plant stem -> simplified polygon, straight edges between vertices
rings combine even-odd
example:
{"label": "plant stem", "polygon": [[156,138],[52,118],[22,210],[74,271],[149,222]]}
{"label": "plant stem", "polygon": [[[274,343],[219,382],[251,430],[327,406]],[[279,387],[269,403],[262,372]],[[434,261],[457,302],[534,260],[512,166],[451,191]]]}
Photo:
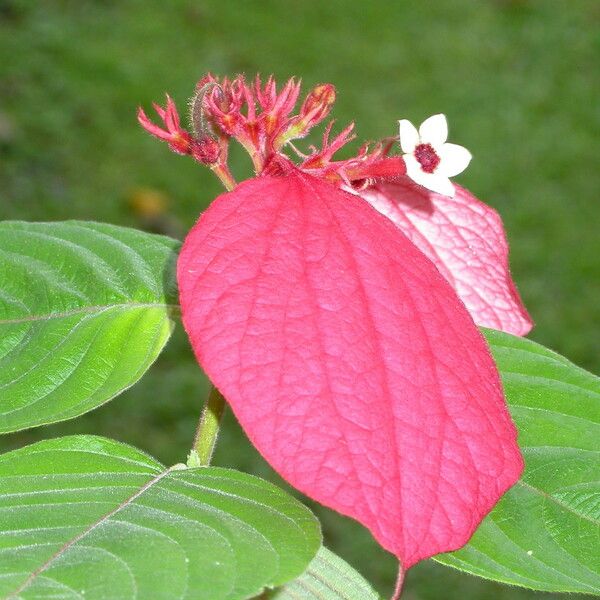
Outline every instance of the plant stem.
{"label": "plant stem", "polygon": [[391,600],[398,600],[401,596],[404,582],[404,578],[405,572],[403,568],[401,563],[399,561],[398,566],[398,572],[394,591]]}
{"label": "plant stem", "polygon": [[211,167],[211,169],[217,176],[225,187],[228,192],[234,189],[236,185],[236,182],[226,164],[218,163]]}
{"label": "plant stem", "polygon": [[256,175],[259,175],[262,171],[264,167],[264,162],[261,154],[259,150],[257,150],[251,140],[248,139],[238,138],[239,142],[249,155],[252,161],[254,169]]}
{"label": "plant stem", "polygon": [[224,411],[226,402],[222,394],[212,385],[209,395],[202,412],[197,428],[192,448],[187,461],[187,466],[192,467],[209,466],[217,440],[220,426]]}

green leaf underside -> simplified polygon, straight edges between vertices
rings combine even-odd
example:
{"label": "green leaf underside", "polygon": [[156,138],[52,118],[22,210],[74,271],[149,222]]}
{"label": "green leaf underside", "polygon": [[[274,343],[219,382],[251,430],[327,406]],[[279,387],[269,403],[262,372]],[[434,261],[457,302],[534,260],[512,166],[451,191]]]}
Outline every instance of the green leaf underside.
{"label": "green leaf underside", "polygon": [[511,412],[519,431],[519,443],[526,461],[526,469],[521,481],[506,494],[478,529],[467,546],[456,552],[435,557],[438,561],[476,575],[537,590],[600,594],[600,379],[571,363],[563,357],[529,340],[490,330],[484,330],[500,371]]}
{"label": "green leaf underside", "polygon": [[0,434],[72,418],[103,404],[136,382],[154,361],[169,338],[173,325],[169,315],[176,301],[172,273],[179,244],[175,240],[130,229],[102,224],[72,221],[51,223],[0,222],[0,407]]}
{"label": "green leaf underside", "polygon": [[322,543],[318,522],[303,505],[271,484],[250,475],[222,468],[189,469],[174,467],[168,469],[136,449],[108,439],[92,436],[74,436],[41,442],[0,456],[0,597],[29,599],[51,596],[56,599],[131,599],[136,598],[214,600],[251,598],[267,586],[281,585],[303,573]]}
{"label": "green leaf underside", "polygon": [[305,572],[298,578],[271,592],[266,596],[271,600],[381,600],[379,596],[368,582],[355,570],[339,557],[324,547],[321,548]]}

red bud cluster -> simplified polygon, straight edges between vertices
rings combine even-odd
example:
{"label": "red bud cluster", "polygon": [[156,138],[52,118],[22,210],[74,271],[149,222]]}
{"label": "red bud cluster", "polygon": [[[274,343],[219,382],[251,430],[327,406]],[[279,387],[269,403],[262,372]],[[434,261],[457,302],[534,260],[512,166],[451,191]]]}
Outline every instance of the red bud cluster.
{"label": "red bud cluster", "polygon": [[302,154],[292,144],[293,140],[303,138],[329,115],[336,98],[335,87],[329,83],[316,85],[306,96],[297,114],[293,114],[300,93],[301,83],[292,77],[279,91],[272,75],[263,83],[258,75],[250,84],[243,75],[220,79],[209,73],[198,82],[191,104],[192,133],[182,130],[174,102],[168,96],[166,108],[154,105],[166,128],[161,128],[151,122],[141,108],[137,116],[143,127],[153,135],[168,142],[171,149],[179,154],[189,154],[202,163],[209,165],[230,187],[232,179],[227,166],[227,151],[229,140],[234,139],[242,145],[251,157],[257,175],[266,171],[272,173],[293,163],[285,152],[289,147],[301,158],[298,168],[339,185],[343,184],[357,187],[374,179],[392,179],[405,173],[405,166],[402,157],[387,157],[391,145],[377,144],[371,150],[367,145],[360,148],[356,156],[343,160],[333,160],[333,155],[342,147],[354,139],[352,123],[330,142],[329,138],[334,121],[328,124],[320,150],[311,145],[309,155]]}

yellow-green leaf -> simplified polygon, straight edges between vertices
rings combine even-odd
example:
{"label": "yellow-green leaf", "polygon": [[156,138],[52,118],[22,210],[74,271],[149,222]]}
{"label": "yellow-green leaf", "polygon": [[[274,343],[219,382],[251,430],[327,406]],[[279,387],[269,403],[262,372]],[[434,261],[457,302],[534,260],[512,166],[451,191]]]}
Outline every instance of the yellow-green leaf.
{"label": "yellow-green leaf", "polygon": [[49,223],[2,222],[0,229],[0,434],[67,419],[80,415],[106,402],[136,382],[154,361],[169,338],[173,325],[169,312],[177,304],[172,273],[179,244],[175,240],[130,229],[103,224],[70,221]]}

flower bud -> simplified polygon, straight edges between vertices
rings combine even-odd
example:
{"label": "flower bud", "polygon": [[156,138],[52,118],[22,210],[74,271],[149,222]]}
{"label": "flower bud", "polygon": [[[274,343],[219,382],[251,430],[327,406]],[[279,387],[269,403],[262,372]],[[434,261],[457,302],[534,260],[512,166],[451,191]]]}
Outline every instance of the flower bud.
{"label": "flower bud", "polygon": [[307,96],[301,108],[300,115],[300,121],[304,124],[307,129],[311,129],[327,117],[336,99],[336,92],[335,87],[331,84],[321,84],[314,87]]}
{"label": "flower bud", "polygon": [[220,155],[220,147],[218,142],[214,139],[206,135],[205,137],[194,139],[191,144],[191,155],[199,162],[209,165],[215,164],[218,160]]}
{"label": "flower bud", "polygon": [[326,118],[335,102],[336,96],[335,86],[329,84],[319,84],[311,90],[306,97],[298,115],[289,120],[288,124],[279,132],[274,144],[275,149],[283,146],[288,142],[294,139],[305,137],[313,127],[319,124],[322,120]]}

